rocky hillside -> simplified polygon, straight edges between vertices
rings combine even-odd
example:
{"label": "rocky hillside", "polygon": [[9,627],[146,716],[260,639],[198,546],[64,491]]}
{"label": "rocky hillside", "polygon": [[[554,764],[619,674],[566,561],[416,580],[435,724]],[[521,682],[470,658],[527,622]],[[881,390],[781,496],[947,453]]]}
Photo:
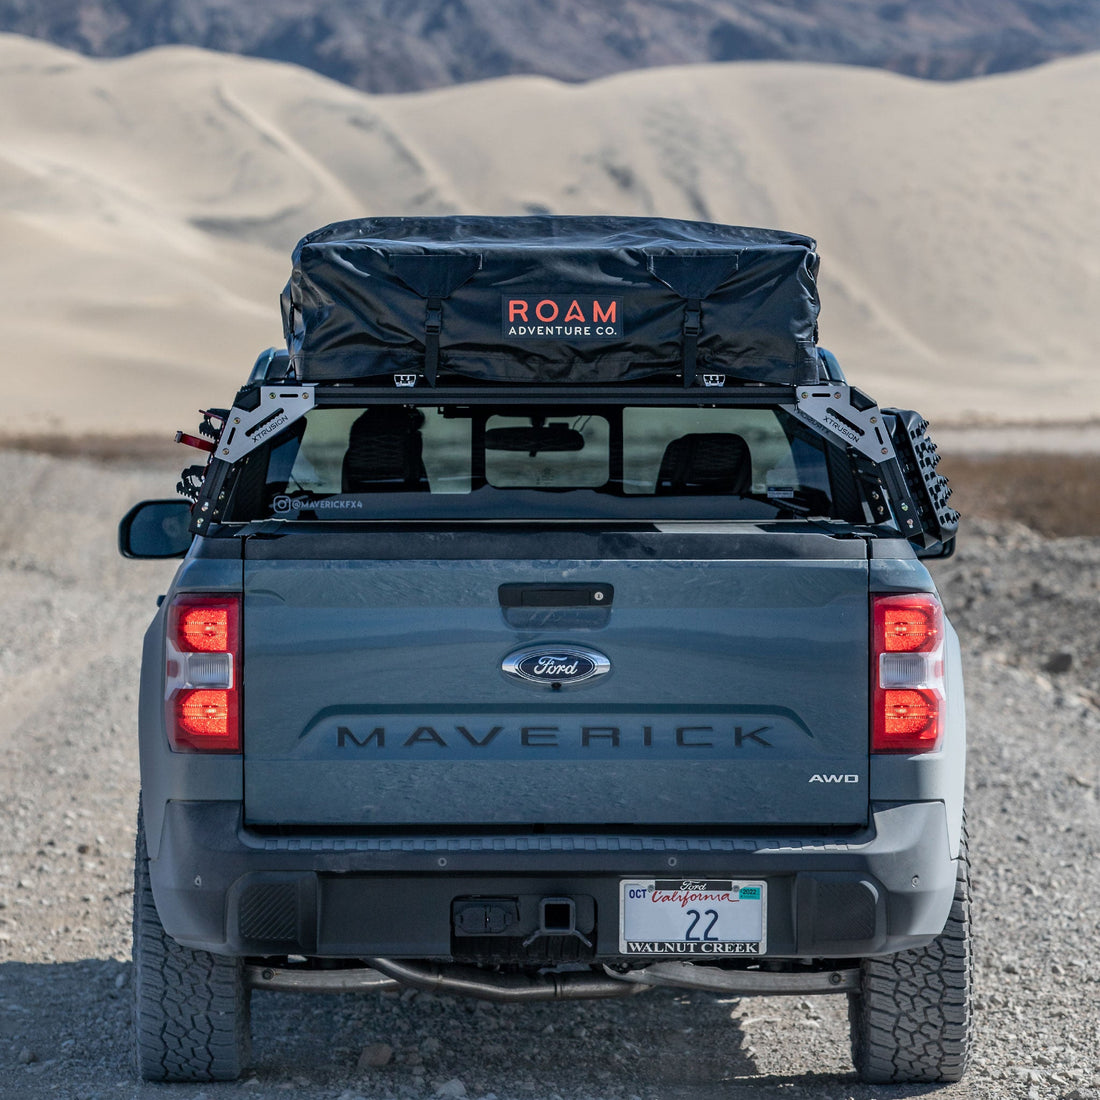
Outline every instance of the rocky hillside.
{"label": "rocky hillside", "polygon": [[167,0],[0,0],[0,30],[40,38],[94,56],[120,56],[158,45],[184,44],[296,63],[370,92],[403,92],[512,74],[539,74],[569,81],[582,81],[629,69],[677,64],[739,60],[797,60],[866,65],[922,77],[952,79],[1025,68],[1059,56],[1100,49],[1100,4],[1092,0],[924,0],[919,4],[882,0],[507,0]]}

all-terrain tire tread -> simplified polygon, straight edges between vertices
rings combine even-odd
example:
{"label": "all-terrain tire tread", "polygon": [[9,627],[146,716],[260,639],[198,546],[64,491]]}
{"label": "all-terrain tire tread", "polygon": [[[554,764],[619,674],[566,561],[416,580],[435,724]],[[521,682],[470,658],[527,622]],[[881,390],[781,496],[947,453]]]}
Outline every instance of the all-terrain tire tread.
{"label": "all-terrain tire tread", "polygon": [[950,1082],[961,1080],[967,1067],[971,1028],[970,874],[967,825],[964,818],[952,907],[943,933],[927,946],[887,957],[863,960],[861,993],[850,996],[849,1003],[853,1061],[861,1079],[867,1083]]}
{"label": "all-terrain tire tread", "polygon": [[133,944],[136,1048],[139,1074],[148,1081],[206,1082],[235,1080],[244,1071],[250,1058],[250,995],[239,960],[190,949],[177,943],[165,933],[152,896],[142,814],[139,810],[135,866]]}

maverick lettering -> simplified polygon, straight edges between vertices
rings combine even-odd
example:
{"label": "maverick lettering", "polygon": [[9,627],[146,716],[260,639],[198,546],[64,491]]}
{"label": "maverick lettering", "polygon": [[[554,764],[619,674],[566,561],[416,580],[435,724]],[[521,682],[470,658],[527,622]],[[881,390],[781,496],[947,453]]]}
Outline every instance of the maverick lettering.
{"label": "maverick lettering", "polygon": [[765,725],[750,729],[740,726],[722,728],[711,726],[676,726],[656,729],[651,725],[636,727],[586,725],[571,729],[554,726],[533,725],[510,728],[495,724],[487,729],[474,729],[463,724],[447,727],[430,725],[396,728],[368,722],[360,726],[340,725],[336,727],[336,747],[344,749],[410,749],[430,745],[438,749],[466,748],[485,749],[498,740],[531,749],[582,748],[602,747],[607,748],[668,746],[686,750],[716,748],[742,749],[750,745],[771,749],[772,745],[764,736],[772,727]]}
{"label": "maverick lettering", "polygon": [[520,338],[608,339],[623,336],[622,299],[617,297],[595,297],[579,295],[559,296],[552,295],[512,297],[505,295],[502,299],[502,331],[505,336]]}

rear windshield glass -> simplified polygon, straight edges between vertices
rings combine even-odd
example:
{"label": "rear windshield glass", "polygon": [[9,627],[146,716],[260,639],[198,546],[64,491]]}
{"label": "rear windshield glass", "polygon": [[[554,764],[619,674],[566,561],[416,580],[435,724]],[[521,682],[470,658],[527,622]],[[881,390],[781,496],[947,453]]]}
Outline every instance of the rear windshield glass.
{"label": "rear windshield glass", "polygon": [[255,456],[266,467],[240,479],[252,488],[237,487],[232,518],[351,520],[376,518],[549,519],[592,518],[773,518],[779,515],[842,516],[836,504],[837,455],[818,437],[779,408],[561,406],[532,409],[389,404],[370,407],[314,409],[275,444]]}

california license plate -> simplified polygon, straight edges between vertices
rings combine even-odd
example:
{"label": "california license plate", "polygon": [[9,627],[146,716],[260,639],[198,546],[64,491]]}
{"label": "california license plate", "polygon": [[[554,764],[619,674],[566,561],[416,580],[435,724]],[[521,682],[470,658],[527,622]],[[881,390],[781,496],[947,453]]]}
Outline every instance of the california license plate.
{"label": "california license plate", "polygon": [[762,955],[766,948],[766,883],[758,881],[702,879],[622,880],[620,887],[620,952],[629,955]]}

